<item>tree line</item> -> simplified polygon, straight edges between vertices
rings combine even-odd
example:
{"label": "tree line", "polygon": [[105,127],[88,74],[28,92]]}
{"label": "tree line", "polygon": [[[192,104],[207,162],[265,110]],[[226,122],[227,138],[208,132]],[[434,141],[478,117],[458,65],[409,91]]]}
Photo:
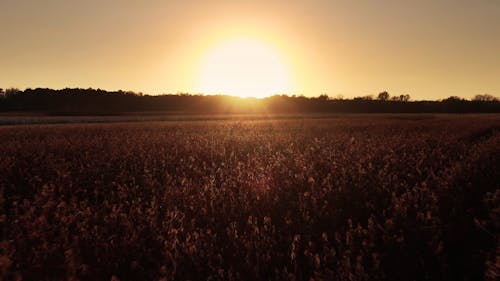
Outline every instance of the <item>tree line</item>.
{"label": "tree line", "polygon": [[498,98],[488,94],[476,95],[473,99],[469,100],[454,96],[439,101],[412,101],[410,95],[397,95],[391,96],[386,90],[375,96],[371,95],[345,99],[341,97],[332,98],[327,95],[316,97],[277,95],[261,99],[253,98],[243,98],[220,95],[193,95],[189,94],[149,95],[128,91],[108,91],[97,89],[66,88],[58,90],[45,88],[28,89],[22,90],[11,88],[6,90],[0,89],[0,112],[42,112],[52,114],[122,114],[132,112],[156,112],[202,114],[248,113],[496,113],[500,112],[500,102]]}

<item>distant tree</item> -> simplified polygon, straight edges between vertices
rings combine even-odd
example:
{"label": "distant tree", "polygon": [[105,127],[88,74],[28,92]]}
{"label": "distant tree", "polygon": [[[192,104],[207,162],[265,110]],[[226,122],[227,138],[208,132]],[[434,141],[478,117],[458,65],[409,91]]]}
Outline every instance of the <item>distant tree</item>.
{"label": "distant tree", "polygon": [[384,92],[379,93],[377,97],[378,100],[382,101],[386,101],[388,100],[390,96],[388,92],[386,91],[382,91]]}
{"label": "distant tree", "polygon": [[402,102],[406,102],[410,100],[411,99],[410,95],[406,94],[404,95],[394,96],[390,98],[391,101]]}
{"label": "distant tree", "polygon": [[327,94],[323,94],[321,95],[317,98],[318,100],[325,101],[329,100],[329,96]]}
{"label": "distant tree", "polygon": [[5,91],[5,96],[10,97],[8,96],[13,96],[20,93],[21,91],[17,88],[10,88],[6,90]]}
{"label": "distant tree", "polygon": [[[42,111],[59,113],[104,113],[144,111],[165,111],[209,113],[250,112],[256,112],[265,108],[270,111],[279,112],[455,112],[500,112],[500,102],[496,97],[489,95],[478,95],[471,101],[455,96],[439,101],[416,102],[411,104],[403,103],[410,100],[410,95],[399,95],[387,98],[392,102],[374,102],[372,95],[356,97],[352,99],[345,99],[341,96],[331,98],[325,94],[312,98],[297,95],[289,96],[282,94],[259,100],[255,100],[252,104],[234,106],[235,98],[226,97],[222,95],[214,96],[193,95],[186,93],[179,93],[175,95],[166,95],[154,96],[119,90],[111,92],[99,89],[68,88],[59,90],[44,88],[27,89],[23,91],[16,88],[0,89],[0,111]],[[374,96],[379,100],[384,100],[386,95]]]}
{"label": "distant tree", "polygon": [[406,94],[407,95],[400,95],[399,98],[401,102],[408,102],[410,99],[410,95]]}
{"label": "distant tree", "polygon": [[356,97],[352,100],[363,101],[373,100],[373,95],[365,95],[367,96]]}
{"label": "distant tree", "polygon": [[443,102],[456,102],[463,101],[463,99],[457,96],[451,96],[443,100]]}
{"label": "distant tree", "polygon": [[488,94],[483,94],[485,95],[477,95],[471,100],[476,101],[490,101],[488,102],[494,101],[498,101],[500,100],[496,97]]}

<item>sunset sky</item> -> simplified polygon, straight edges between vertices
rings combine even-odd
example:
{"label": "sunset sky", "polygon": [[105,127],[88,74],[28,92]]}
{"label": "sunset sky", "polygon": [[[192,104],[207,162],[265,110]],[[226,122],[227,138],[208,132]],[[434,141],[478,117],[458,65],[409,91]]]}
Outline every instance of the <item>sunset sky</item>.
{"label": "sunset sky", "polygon": [[264,96],[278,92],[315,96],[325,93],[331,96],[342,95],[347,98],[377,93],[386,90],[395,95],[410,94],[413,99],[439,99],[454,95],[469,98],[477,94],[500,95],[500,0],[376,0],[306,0],[201,1],[102,0],[0,0],[0,88],[71,87],[133,90],[153,94],[185,92],[225,93],[246,96]]}

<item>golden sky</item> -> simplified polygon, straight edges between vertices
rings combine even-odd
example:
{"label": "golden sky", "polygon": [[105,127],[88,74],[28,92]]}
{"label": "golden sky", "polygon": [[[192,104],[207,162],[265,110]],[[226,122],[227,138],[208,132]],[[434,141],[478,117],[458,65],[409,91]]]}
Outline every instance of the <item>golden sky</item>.
{"label": "golden sky", "polygon": [[477,94],[500,95],[500,0],[364,0],[304,0],[200,1],[130,0],[0,0],[0,87],[34,88],[39,87],[61,88],[70,87],[134,90],[153,94],[187,92],[194,93],[203,92],[261,96],[277,92],[315,96],[322,94],[349,97],[373,94],[386,90],[395,95],[410,94],[413,99],[439,99],[454,95],[469,98]]}

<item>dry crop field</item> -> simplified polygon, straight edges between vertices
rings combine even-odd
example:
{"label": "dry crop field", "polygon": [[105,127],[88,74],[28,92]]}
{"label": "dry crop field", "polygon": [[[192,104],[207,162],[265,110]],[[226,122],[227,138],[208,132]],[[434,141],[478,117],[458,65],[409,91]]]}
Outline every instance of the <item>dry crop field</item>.
{"label": "dry crop field", "polygon": [[449,116],[411,116],[387,115],[358,117],[346,115],[333,118],[301,118],[278,120],[226,120],[147,122],[100,124],[43,124],[0,127],[0,280],[241,280],[495,280],[499,265],[500,183],[500,115]]}

